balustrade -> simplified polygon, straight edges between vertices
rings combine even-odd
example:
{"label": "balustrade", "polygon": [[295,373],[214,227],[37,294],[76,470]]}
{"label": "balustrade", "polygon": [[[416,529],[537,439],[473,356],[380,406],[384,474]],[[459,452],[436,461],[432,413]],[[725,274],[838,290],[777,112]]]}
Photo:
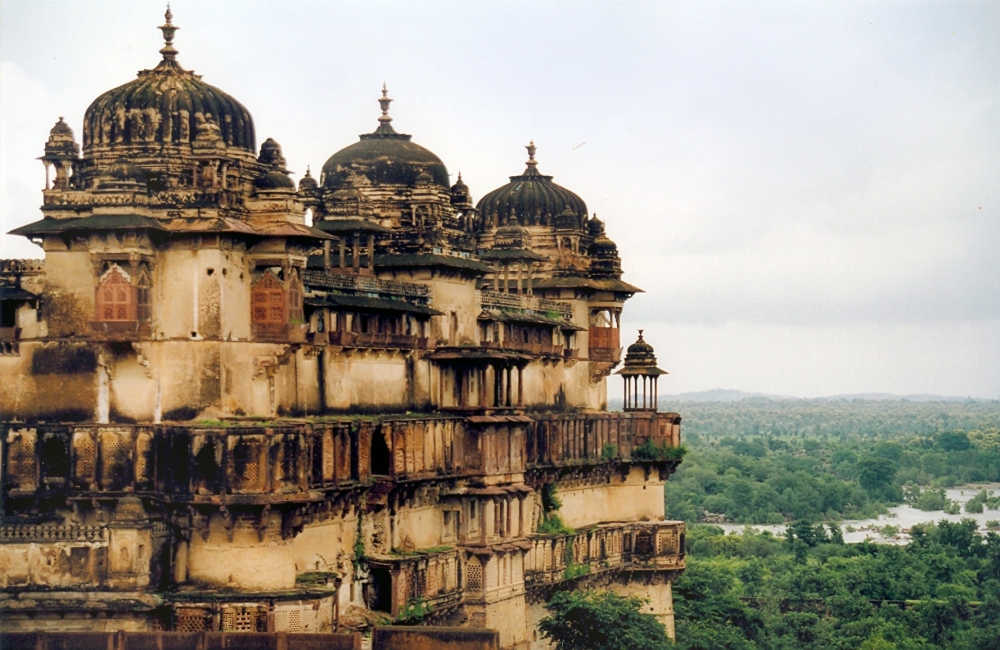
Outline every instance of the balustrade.
{"label": "balustrade", "polygon": [[682,570],[685,565],[685,523],[678,521],[614,523],[602,524],[567,535],[536,535],[531,539],[533,546],[525,556],[525,582],[529,586],[557,583],[575,577],[615,569],[648,570]]}
{"label": "balustrade", "polygon": [[6,425],[1,431],[5,494],[13,497],[39,494],[144,492],[174,495],[184,500],[210,500],[220,495],[237,502],[267,496],[287,500],[309,499],[309,493],[367,480],[372,474],[397,480],[518,473],[536,468],[667,459],[654,456],[634,457],[639,446],[659,452],[680,445],[680,416],[668,413],[602,413],[598,414],[546,414],[533,416],[387,418],[380,421],[342,420],[274,424],[242,420],[186,425]]}

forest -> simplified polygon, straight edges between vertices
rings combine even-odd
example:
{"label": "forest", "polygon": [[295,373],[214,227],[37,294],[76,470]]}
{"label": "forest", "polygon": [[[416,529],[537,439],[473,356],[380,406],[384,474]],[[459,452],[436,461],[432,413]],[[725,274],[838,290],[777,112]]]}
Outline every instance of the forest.
{"label": "forest", "polygon": [[[557,594],[549,603],[550,616],[541,622],[542,633],[560,650],[663,649],[728,650],[1000,650],[1000,522],[988,520],[986,533],[971,519],[914,525],[903,544],[845,543],[842,519],[871,517],[904,502],[922,510],[959,513],[958,504],[949,500],[943,488],[973,483],[1000,482],[1000,401],[937,402],[788,400],[746,399],[740,402],[693,402],[668,405],[683,416],[684,460],[665,486],[666,517],[687,521],[687,568],[673,584],[677,644],[670,643],[662,626],[650,615],[641,613],[642,602],[599,592]],[[980,488],[963,508],[968,513],[1000,512],[1000,495]],[[784,536],[747,528],[731,534],[705,520],[750,524],[786,524]]]}
{"label": "forest", "polygon": [[905,500],[930,511],[948,507],[939,488],[979,482],[1000,482],[1000,401],[938,402],[882,402],[866,401],[834,402],[814,400],[774,401],[760,399],[732,403],[694,402],[669,405],[683,415],[683,441],[689,452],[666,486],[666,516],[692,523],[704,519],[737,523],[778,524],[800,519],[832,521],[870,517]]}
{"label": "forest", "polygon": [[[905,650],[921,648],[1000,649],[1000,536],[993,530],[981,535],[974,520],[913,526],[907,545],[844,544],[839,520],[872,516],[904,501],[924,510],[955,510],[957,505],[948,501],[942,488],[974,482],[1000,482],[1000,402],[932,403],[851,401],[847,402],[746,400],[735,403],[690,403],[671,406],[684,416],[684,440],[689,452],[666,488],[666,516],[689,522],[687,569],[675,583],[677,647],[687,650],[716,648],[745,649],[839,648],[869,650]],[[720,527],[695,522],[713,517],[736,523],[788,523],[785,537],[749,530],[726,536]],[[971,513],[1000,508],[1000,497],[983,490],[964,506]]]}

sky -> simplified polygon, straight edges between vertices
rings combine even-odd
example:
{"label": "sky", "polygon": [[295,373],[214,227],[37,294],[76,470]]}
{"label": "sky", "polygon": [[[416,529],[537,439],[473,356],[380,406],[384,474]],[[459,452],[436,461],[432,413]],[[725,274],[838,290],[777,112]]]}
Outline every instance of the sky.
{"label": "sky", "polygon": [[[660,395],[723,388],[807,397],[867,391],[1000,398],[1000,2],[437,2],[172,1],[179,63],[243,102],[254,117],[258,142],[273,136],[299,176],[376,127],[381,85],[388,84],[394,127],[441,157],[453,177],[459,170],[477,200],[523,170],[528,140],[538,145],[539,170],[582,197],[620,247],[626,280],[646,290],[626,303],[622,337],[629,344],[642,327],[664,370]],[[4,232],[38,219],[45,170],[37,159],[52,125],[63,115],[80,138],[83,114],[92,99],[158,63],[164,4],[145,0],[0,0],[0,228]],[[40,257],[41,250],[20,237],[0,237],[0,257]]]}

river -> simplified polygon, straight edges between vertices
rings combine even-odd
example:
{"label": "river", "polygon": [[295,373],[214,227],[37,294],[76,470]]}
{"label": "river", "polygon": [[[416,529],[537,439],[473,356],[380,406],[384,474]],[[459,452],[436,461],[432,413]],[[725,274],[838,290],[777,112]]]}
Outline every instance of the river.
{"label": "river", "polygon": [[[880,515],[877,519],[847,520],[840,522],[845,541],[849,543],[858,543],[868,539],[875,543],[898,544],[906,544],[909,540],[908,530],[914,525],[920,523],[938,522],[943,519],[953,522],[958,522],[966,518],[976,520],[981,534],[987,531],[986,522],[1000,520],[1000,510],[984,509],[983,513],[965,513],[965,505],[971,498],[984,489],[995,494],[1000,490],[1000,483],[966,485],[946,489],[946,495],[949,500],[959,502],[962,513],[954,515],[947,514],[943,511],[923,511],[906,504],[889,508],[888,515]],[[746,528],[762,531],[767,530],[776,535],[784,535],[787,525],[714,524],[728,532],[739,532]],[[900,530],[898,534],[887,537],[880,533],[888,524]]]}

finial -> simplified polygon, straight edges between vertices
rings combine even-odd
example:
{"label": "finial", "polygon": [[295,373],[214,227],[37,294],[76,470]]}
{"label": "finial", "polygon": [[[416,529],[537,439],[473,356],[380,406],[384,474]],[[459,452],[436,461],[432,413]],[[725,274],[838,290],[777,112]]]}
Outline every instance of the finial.
{"label": "finial", "polygon": [[387,124],[393,120],[388,114],[389,106],[393,100],[387,96],[388,94],[386,84],[383,82],[382,96],[379,100],[381,108],[382,114],[379,118],[379,122],[383,124]]}
{"label": "finial", "polygon": [[638,332],[638,336],[639,340],[643,340],[643,329],[639,329]]}
{"label": "finial", "polygon": [[165,19],[165,24],[158,27],[161,31],[166,45],[160,50],[164,60],[175,60],[178,51],[173,46],[173,40],[175,32],[180,28],[172,25],[172,20],[173,16],[168,2],[166,11],[164,15]]}
{"label": "finial", "polygon": [[536,166],[537,164],[534,157],[537,149],[532,140],[526,147],[529,155],[529,159],[527,162],[527,166]]}
{"label": "finial", "polygon": [[307,170],[304,176],[311,177],[311,166],[309,165],[307,165]]}

